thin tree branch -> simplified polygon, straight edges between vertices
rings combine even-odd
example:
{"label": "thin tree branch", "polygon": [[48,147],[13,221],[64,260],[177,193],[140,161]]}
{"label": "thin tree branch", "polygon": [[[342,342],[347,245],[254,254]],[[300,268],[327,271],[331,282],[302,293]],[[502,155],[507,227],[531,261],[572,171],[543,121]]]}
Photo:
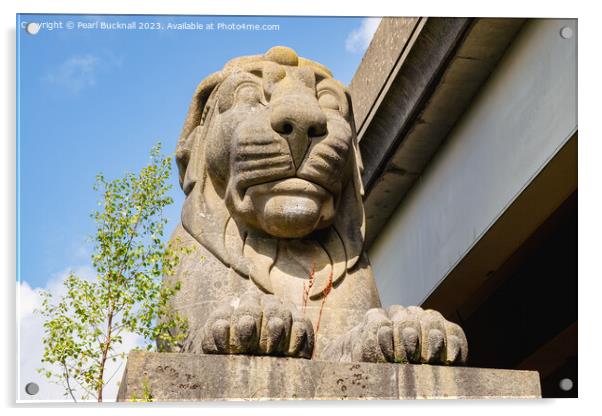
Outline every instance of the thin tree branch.
{"label": "thin tree branch", "polygon": [[105,383],[106,386],[113,378],[118,372],[121,367],[122,367],[123,361],[121,361],[119,365],[115,371],[113,373],[108,379]]}
{"label": "thin tree branch", "polygon": [[[97,396],[85,387],[77,378],[73,378],[73,379],[87,394],[91,396],[95,399],[97,398]],[[67,366],[66,364],[63,364],[67,367],[73,369],[71,370],[75,370],[75,368],[71,366]]]}
{"label": "thin tree branch", "polygon": [[73,401],[77,403],[77,400],[74,395],[70,383],[70,377],[67,366],[65,363],[65,362],[60,363],[63,365],[64,371],[64,377],[66,382],[67,388],[67,389],[73,400]]}

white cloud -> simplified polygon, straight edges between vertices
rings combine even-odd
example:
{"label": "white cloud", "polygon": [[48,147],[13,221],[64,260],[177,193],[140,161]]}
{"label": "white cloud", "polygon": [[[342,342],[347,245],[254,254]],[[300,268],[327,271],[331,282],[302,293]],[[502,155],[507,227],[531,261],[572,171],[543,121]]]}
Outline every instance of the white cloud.
{"label": "white cloud", "polygon": [[381,21],[381,18],[369,17],[371,18],[364,18],[361,23],[360,27],[354,30],[347,36],[346,43],[346,50],[353,53],[364,52],[369,45],[371,40]]}
{"label": "white cloud", "polygon": [[30,286],[27,282],[21,282],[18,286],[20,293],[19,315],[21,320],[29,318],[34,312],[34,310],[40,306],[40,299],[38,295]]}
{"label": "white cloud", "polygon": [[87,54],[88,55],[74,56],[69,58],[57,67],[53,68],[46,76],[45,80],[50,84],[65,88],[75,94],[79,93],[83,88],[94,86],[96,82],[96,73],[100,62],[99,58],[93,55]]}
{"label": "white cloud", "polygon": [[122,65],[123,59],[106,50],[102,57],[91,54],[75,55],[70,57],[56,67],[52,68],[48,71],[43,79],[46,83],[66,90],[73,94],[77,94],[81,91],[85,89],[96,85],[98,74],[100,70],[106,70]]}
{"label": "white cloud", "polygon": [[[43,355],[43,348],[42,339],[44,331],[42,317],[33,311],[41,306],[40,288],[32,289],[28,282],[19,282],[17,286],[19,338],[19,361],[17,385],[18,400],[72,401],[63,395],[64,391],[63,387],[50,382],[42,375],[35,371],[42,366],[41,359]],[[66,293],[62,283],[71,271],[80,277],[90,280],[95,279],[95,271],[88,266],[80,266],[66,269],[56,274],[49,280],[45,289],[52,293],[53,298],[57,299]],[[106,369],[106,374],[110,375],[115,374],[103,392],[106,401],[112,401],[116,398],[118,387],[125,365],[118,360],[117,362],[109,362]],[[141,337],[131,334],[126,334],[123,338],[123,343],[116,352],[127,352],[136,347],[144,345]],[[25,385],[30,382],[35,382],[39,387],[39,393],[34,396],[28,395],[25,391]]]}
{"label": "white cloud", "polygon": [[[18,334],[19,338],[18,351],[19,362],[18,365],[17,392],[19,400],[59,400],[63,399],[61,387],[51,383],[37,373],[36,369],[41,367],[41,360],[43,353],[43,346],[41,341],[43,332],[42,321],[40,317],[34,314],[34,309],[41,305],[41,300],[39,294],[39,289],[35,290],[30,287],[26,282],[19,282],[17,285],[18,313]],[[25,385],[30,382],[35,382],[40,388],[39,393],[34,396],[30,396],[25,393]]]}

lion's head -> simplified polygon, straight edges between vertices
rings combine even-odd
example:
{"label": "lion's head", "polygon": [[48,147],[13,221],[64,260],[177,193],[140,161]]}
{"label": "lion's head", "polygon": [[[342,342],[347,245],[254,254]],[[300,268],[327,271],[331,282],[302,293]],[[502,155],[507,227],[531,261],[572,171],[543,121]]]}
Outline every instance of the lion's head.
{"label": "lion's head", "polygon": [[320,64],[300,57],[290,48],[274,47],[262,56],[241,57],[228,62],[223,69],[202,81],[195,92],[176,152],[181,185],[187,196],[182,215],[183,227],[223,262],[251,279],[265,291],[272,292],[273,269],[302,278],[312,273],[315,282],[309,295],[318,298],[331,283],[336,284],[357,261],[362,251],[364,235],[364,215],[362,201],[361,166],[349,92],[341,83],[333,79],[330,71]]}

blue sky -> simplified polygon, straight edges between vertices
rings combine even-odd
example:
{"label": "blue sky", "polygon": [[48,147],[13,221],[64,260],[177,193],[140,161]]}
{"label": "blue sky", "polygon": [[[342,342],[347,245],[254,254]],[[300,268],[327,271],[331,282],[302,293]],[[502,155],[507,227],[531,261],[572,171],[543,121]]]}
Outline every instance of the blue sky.
{"label": "blue sky", "polygon": [[[338,79],[346,84],[350,82],[375,27],[374,22],[363,18],[301,17],[137,16],[19,15],[17,27],[23,22],[61,22],[64,28],[52,30],[42,27],[35,36],[18,29],[18,160],[19,278],[33,287],[45,287],[48,280],[67,269],[88,265],[91,245],[86,238],[94,233],[94,224],[89,215],[95,209],[98,196],[92,189],[95,175],[101,171],[109,178],[122,176],[126,171],[137,171],[147,162],[149,148],[161,140],[167,153],[173,152],[194,88],[204,77],[221,68],[226,61],[240,55],[261,54],[274,45],[289,45],[300,54],[327,65]],[[97,22],[158,22],[164,25],[171,22],[279,24],[278,31],[170,30],[67,30],[67,22]],[[167,211],[170,233],[177,223],[183,196],[177,184],[175,165],[172,177],[174,204]]]}

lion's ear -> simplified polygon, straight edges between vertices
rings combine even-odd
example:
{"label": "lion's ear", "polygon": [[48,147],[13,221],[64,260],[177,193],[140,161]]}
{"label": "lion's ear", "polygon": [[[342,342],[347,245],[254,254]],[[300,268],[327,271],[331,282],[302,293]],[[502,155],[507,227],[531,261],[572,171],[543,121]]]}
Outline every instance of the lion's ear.
{"label": "lion's ear", "polygon": [[176,161],[179,172],[179,179],[180,185],[186,194],[190,191],[185,185],[186,172],[194,146],[203,135],[203,130],[204,120],[210,108],[207,104],[212,93],[222,80],[223,76],[223,72],[216,72],[203,80],[197,87],[192,99],[176,149]]}

